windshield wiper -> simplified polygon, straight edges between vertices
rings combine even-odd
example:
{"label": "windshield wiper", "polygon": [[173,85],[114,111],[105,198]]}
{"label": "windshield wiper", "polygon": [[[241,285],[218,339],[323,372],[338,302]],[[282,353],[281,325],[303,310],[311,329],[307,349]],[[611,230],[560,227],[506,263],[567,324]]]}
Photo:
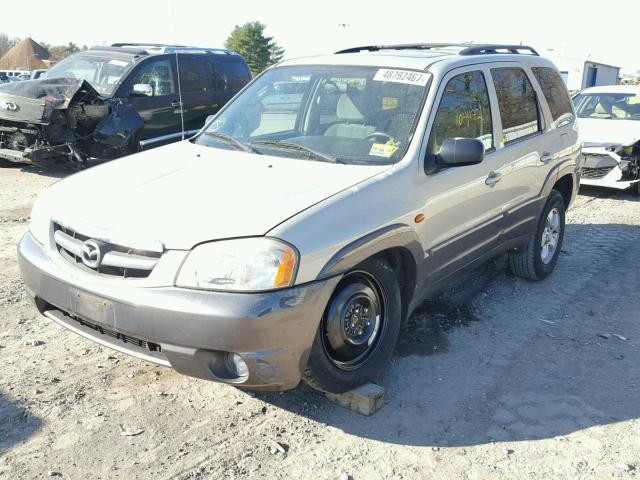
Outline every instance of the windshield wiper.
{"label": "windshield wiper", "polygon": [[262,153],[249,145],[244,143],[240,141],[235,138],[228,135],[213,131],[205,131],[204,133],[208,136],[218,139],[233,145],[238,149],[250,153],[260,154]]}
{"label": "windshield wiper", "polygon": [[271,141],[267,140],[263,141],[255,141],[251,143],[269,146],[273,146],[286,149],[296,150],[310,154],[316,159],[322,161],[332,163],[344,163],[335,157],[315,151],[315,150],[293,143],[278,141]]}

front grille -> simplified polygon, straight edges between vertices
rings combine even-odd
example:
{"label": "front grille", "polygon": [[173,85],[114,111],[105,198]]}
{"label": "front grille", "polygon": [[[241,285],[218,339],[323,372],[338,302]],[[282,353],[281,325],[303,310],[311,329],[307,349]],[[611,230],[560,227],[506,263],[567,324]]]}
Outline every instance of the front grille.
{"label": "front grille", "polygon": [[604,177],[616,167],[612,167],[596,168],[584,168],[583,166],[582,173],[582,177],[586,179],[600,179]]}
{"label": "front grille", "polygon": [[[58,251],[63,258],[82,269],[100,274],[125,278],[147,278],[159,260],[161,253],[134,249],[91,238],[62,225],[54,222],[54,238]],[[91,240],[93,245],[99,246],[100,260],[96,266],[90,266],[82,259],[83,247],[88,240]]]}

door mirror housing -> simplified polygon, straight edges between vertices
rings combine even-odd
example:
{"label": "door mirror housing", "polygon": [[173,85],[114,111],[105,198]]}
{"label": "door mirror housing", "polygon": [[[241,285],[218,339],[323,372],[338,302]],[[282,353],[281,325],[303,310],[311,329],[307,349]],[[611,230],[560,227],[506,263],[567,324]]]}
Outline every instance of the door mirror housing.
{"label": "door mirror housing", "polygon": [[458,137],[454,138],[448,138],[444,140],[436,157],[436,164],[442,166],[461,166],[477,164],[482,162],[484,158],[484,144],[479,140],[472,138],[463,138]]}
{"label": "door mirror housing", "polygon": [[425,172],[429,174],[433,173],[442,168],[465,166],[481,163],[483,161],[485,148],[482,142],[473,138],[466,138],[457,137],[453,138],[448,138],[444,140],[437,154],[432,154],[428,155],[425,163]]}
{"label": "door mirror housing", "polygon": [[135,84],[133,87],[132,94],[138,96],[144,96],[151,97],[155,94],[154,93],[152,85],[148,84]]}
{"label": "door mirror housing", "polygon": [[208,115],[204,123],[205,126],[209,124],[213,119],[215,115]]}

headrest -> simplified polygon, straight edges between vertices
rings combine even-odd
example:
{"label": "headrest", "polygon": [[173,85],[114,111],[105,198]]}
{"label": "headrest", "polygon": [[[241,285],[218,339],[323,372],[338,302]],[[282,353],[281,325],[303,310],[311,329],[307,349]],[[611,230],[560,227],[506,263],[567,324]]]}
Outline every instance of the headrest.
{"label": "headrest", "polygon": [[337,105],[336,113],[339,118],[344,120],[351,121],[361,121],[365,118],[358,109],[351,99],[348,94],[344,93],[340,95]]}

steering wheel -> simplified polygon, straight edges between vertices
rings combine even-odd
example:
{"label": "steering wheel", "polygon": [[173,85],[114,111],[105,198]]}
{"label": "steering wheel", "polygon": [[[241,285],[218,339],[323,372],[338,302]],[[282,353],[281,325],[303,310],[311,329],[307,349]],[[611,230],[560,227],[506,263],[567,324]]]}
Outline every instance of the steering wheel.
{"label": "steering wheel", "polygon": [[393,138],[392,136],[384,132],[380,131],[377,131],[367,135],[364,140],[377,140],[382,137],[385,141],[381,143],[386,143],[394,139]]}

